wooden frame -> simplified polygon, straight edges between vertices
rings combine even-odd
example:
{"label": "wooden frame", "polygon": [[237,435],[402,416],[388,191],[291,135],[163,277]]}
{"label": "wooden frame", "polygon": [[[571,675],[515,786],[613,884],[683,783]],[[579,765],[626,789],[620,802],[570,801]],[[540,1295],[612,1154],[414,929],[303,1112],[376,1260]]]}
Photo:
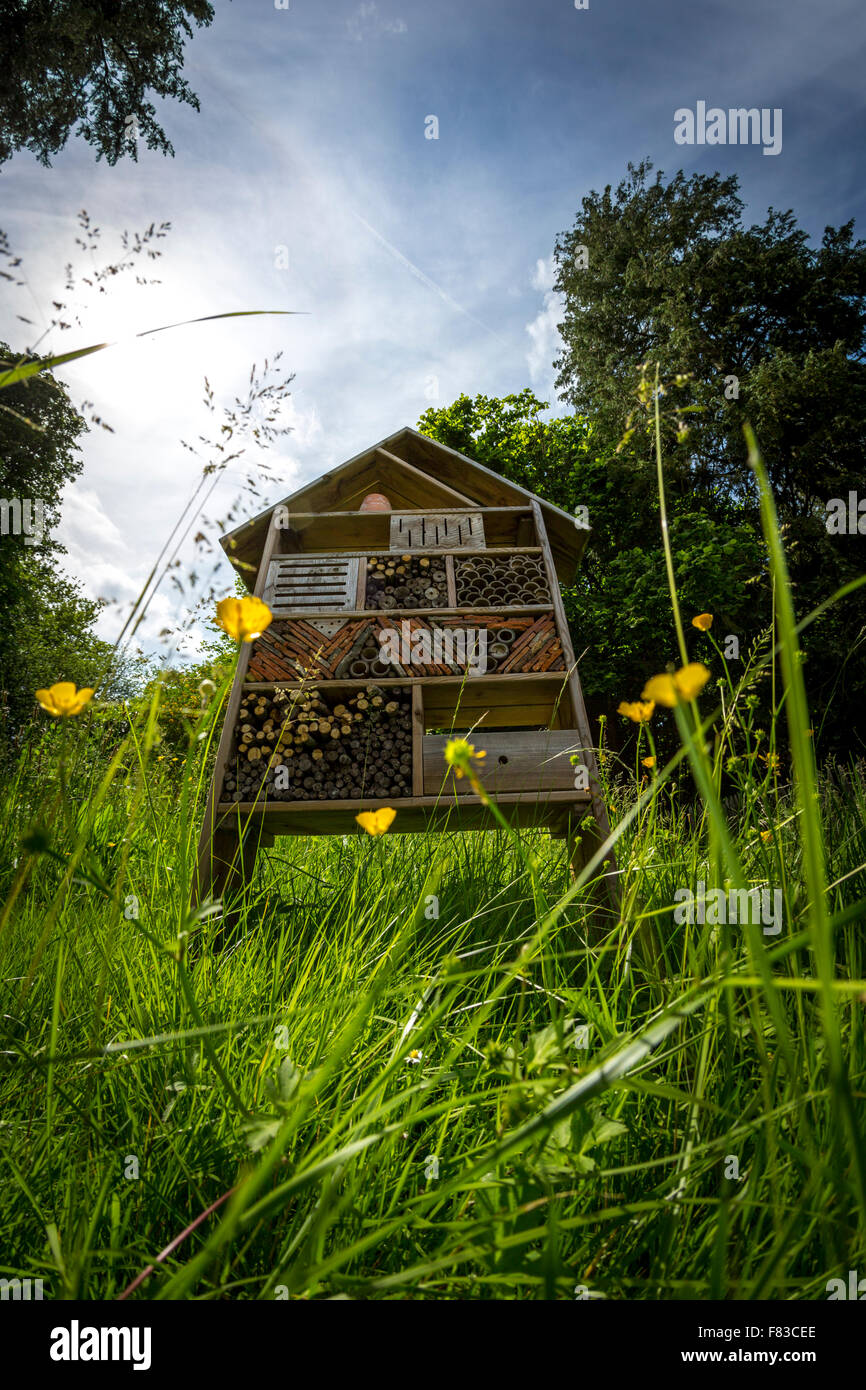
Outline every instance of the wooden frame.
{"label": "wooden frame", "polygon": [[[403,489],[413,489],[413,514],[479,513],[493,536],[505,535],[514,517],[515,537],[531,544],[411,551],[445,561],[448,607],[375,609],[365,607],[367,559],[395,554],[387,548],[388,513],[310,512],[290,515],[293,531],[280,530],[272,512],[258,564],[255,593],[263,596],[275,558],[288,554],[318,556],[324,572],[328,558],[358,561],[347,595],[354,608],[335,608],[306,591],[301,608],[280,607],[277,621],[388,619],[452,619],[465,616],[469,627],[477,615],[521,616],[559,637],[565,671],[510,671],[477,676],[407,673],[373,678],[246,680],[253,647],[243,647],[227,704],[199,849],[197,894],[226,898],[251,875],[257,847],[271,843],[275,835],[347,833],[360,810],[388,804],[398,811],[394,832],[450,828],[491,828],[495,823],[486,801],[468,786],[450,783],[442,756],[447,734],[435,731],[472,732],[472,742],[492,756],[484,768],[500,811],[516,826],[544,826],[569,840],[571,868],[584,861],[593,840],[581,828],[590,813],[598,840],[610,834],[591,735],[544,514],[536,498],[523,505],[484,505],[456,488],[451,478],[438,480],[379,445],[372,453],[380,470],[397,469]],[[411,689],[411,794],[394,797],[367,795],[348,799],[333,793],[345,782],[333,781],[331,799],[244,798],[240,788],[257,784],[257,763],[248,774],[233,773],[228,785],[237,788],[229,800],[222,790],[232,757],[244,752],[234,732],[244,695],[260,691],[263,704],[274,690],[299,693],[314,687],[341,699],[340,692],[361,691],[370,686]],[[550,593],[549,603],[458,606],[454,559],[467,556],[527,555],[540,556]],[[343,548],[343,541],[360,532],[383,545]],[[269,736],[263,768],[273,764],[281,743],[275,733]],[[588,789],[577,785],[571,759],[578,756],[588,775]],[[293,548],[303,536],[318,543],[312,550]],[[435,786],[437,759],[441,764],[441,786]],[[361,467],[352,476],[354,483],[367,476]],[[404,727],[396,746],[407,746]],[[553,627],[537,620],[550,613]],[[615,866],[610,865],[608,879],[612,889]]]}

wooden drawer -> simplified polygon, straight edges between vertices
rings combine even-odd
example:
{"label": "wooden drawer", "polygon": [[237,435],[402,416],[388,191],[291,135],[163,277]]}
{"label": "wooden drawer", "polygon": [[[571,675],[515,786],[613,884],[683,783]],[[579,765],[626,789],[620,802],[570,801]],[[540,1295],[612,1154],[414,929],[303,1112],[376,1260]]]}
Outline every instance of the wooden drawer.
{"label": "wooden drawer", "polygon": [[[485,750],[486,756],[477,766],[484,787],[492,793],[574,790],[576,799],[589,793],[575,789],[575,768],[570,760],[573,755],[581,762],[581,738],[577,730],[554,730],[538,732],[474,732],[469,740],[477,751]],[[473,794],[468,778],[455,779],[446,765],[443,755],[450,736],[424,734],[422,742],[424,795],[437,795],[444,788],[448,794]]]}

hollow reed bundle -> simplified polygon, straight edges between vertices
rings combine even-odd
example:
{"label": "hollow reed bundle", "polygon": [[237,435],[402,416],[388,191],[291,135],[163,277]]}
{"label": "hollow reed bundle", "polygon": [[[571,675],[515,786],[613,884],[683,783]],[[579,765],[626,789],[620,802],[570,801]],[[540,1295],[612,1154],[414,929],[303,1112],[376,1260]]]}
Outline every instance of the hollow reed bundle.
{"label": "hollow reed bundle", "polygon": [[315,801],[369,798],[396,798],[412,794],[412,744],[411,691],[403,688],[383,689],[371,684],[344,696],[312,688],[298,691],[247,692],[242,699],[234,732],[234,745],[224,781],[224,801],[247,802],[265,797],[269,801]]}
{"label": "hollow reed bundle", "polygon": [[379,609],[421,609],[448,606],[448,590],[444,557],[395,554],[386,556],[372,556],[367,561],[366,595],[365,607]]}
{"label": "hollow reed bundle", "polygon": [[456,558],[455,573],[458,605],[470,607],[492,605],[510,607],[550,602],[550,593],[543,561],[540,556],[515,555],[510,557],[479,555],[471,558]]}

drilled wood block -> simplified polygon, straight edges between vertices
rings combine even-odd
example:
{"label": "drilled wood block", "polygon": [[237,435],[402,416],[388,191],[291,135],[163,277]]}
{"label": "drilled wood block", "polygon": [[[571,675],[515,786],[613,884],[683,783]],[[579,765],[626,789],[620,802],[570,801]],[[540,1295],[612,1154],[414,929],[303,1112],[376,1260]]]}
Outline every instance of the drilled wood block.
{"label": "drilled wood block", "polygon": [[454,548],[483,549],[485,544],[483,519],[480,512],[459,513],[391,514],[390,547],[392,551],[419,549]]}

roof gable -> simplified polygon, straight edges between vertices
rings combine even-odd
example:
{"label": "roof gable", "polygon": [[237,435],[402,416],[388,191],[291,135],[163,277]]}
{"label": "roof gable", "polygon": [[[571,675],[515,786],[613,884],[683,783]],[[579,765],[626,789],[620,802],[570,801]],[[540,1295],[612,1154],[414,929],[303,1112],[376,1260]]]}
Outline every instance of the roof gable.
{"label": "roof gable", "polygon": [[281,505],[291,510],[317,512],[358,511],[365,494],[385,491],[395,511],[471,507],[522,506],[536,500],[542,509],[557,575],[563,583],[571,583],[589,533],[567,513],[448,446],[430,438],[407,426],[279,501],[222,537],[221,544],[246,581],[257,571],[274,506]]}

